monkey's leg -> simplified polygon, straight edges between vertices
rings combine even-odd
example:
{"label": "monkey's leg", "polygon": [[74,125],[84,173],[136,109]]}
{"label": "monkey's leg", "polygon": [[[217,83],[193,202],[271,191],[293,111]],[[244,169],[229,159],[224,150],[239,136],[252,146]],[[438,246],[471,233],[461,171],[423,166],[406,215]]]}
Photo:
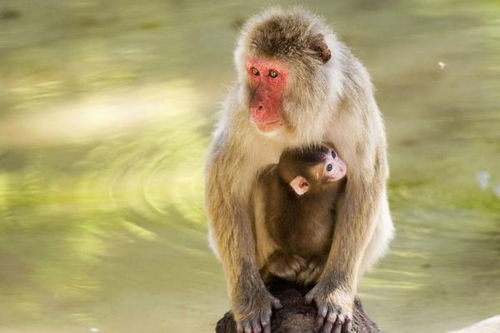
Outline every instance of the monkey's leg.
{"label": "monkey's leg", "polygon": [[[380,210],[378,214],[377,223],[371,239],[364,253],[358,272],[358,280],[367,271],[371,269],[376,263],[386,252],[389,246],[389,244],[394,235],[394,228],[387,200],[383,200]],[[386,197],[385,193],[382,197]]]}

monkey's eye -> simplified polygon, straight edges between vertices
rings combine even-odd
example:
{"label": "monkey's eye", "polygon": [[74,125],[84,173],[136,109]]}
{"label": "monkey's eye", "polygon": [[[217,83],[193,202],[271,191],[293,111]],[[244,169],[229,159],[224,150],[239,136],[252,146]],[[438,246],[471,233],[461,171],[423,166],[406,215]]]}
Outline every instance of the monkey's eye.
{"label": "monkey's eye", "polygon": [[335,151],[333,149],[331,152],[332,157],[335,159],[336,157],[337,156]]}
{"label": "monkey's eye", "polygon": [[259,69],[257,69],[254,67],[252,67],[251,70],[253,74],[257,76],[258,75],[260,74],[258,70]]}
{"label": "monkey's eye", "polygon": [[270,70],[269,72],[269,76],[272,78],[276,78],[278,76],[278,72],[274,70]]}
{"label": "monkey's eye", "polygon": [[332,171],[333,167],[333,165],[332,164],[328,164],[326,168],[326,169],[328,172]]}

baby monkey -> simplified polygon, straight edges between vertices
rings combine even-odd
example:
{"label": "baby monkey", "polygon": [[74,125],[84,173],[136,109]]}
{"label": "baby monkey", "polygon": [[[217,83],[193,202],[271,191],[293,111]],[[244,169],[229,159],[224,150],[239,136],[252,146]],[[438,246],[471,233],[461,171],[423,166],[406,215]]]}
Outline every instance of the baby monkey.
{"label": "baby monkey", "polygon": [[[258,250],[259,264],[264,281],[274,276],[297,283],[306,284],[317,282],[322,272],[331,247],[335,225],[335,201],[345,183],[346,165],[332,148],[325,145],[315,145],[309,147],[287,150],[281,156],[278,164],[268,167],[259,177],[257,193],[261,207],[256,207],[256,218]],[[262,211],[263,217],[257,212]]]}

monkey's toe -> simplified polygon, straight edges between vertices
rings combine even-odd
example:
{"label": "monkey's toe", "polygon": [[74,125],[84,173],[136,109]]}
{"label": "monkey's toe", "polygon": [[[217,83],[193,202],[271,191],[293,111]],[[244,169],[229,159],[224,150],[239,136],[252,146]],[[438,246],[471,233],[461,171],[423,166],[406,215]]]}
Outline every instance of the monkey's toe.
{"label": "monkey's toe", "polygon": [[260,320],[255,319],[252,324],[252,332],[255,333],[260,333],[262,332],[262,328]]}

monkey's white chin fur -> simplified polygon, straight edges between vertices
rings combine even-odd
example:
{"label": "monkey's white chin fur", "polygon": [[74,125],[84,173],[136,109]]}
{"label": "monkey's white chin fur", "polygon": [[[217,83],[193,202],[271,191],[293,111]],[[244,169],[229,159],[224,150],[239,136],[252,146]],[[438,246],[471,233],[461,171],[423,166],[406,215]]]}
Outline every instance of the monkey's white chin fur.
{"label": "monkey's white chin fur", "polygon": [[261,131],[257,129],[258,133],[266,137],[275,137],[279,136],[283,129],[279,128],[278,129],[270,131]]}
{"label": "monkey's white chin fur", "polygon": [[264,131],[260,130],[254,123],[254,127],[257,132],[261,135],[267,137],[276,137],[280,135],[283,130],[283,126],[278,127],[275,129],[267,131]]}

